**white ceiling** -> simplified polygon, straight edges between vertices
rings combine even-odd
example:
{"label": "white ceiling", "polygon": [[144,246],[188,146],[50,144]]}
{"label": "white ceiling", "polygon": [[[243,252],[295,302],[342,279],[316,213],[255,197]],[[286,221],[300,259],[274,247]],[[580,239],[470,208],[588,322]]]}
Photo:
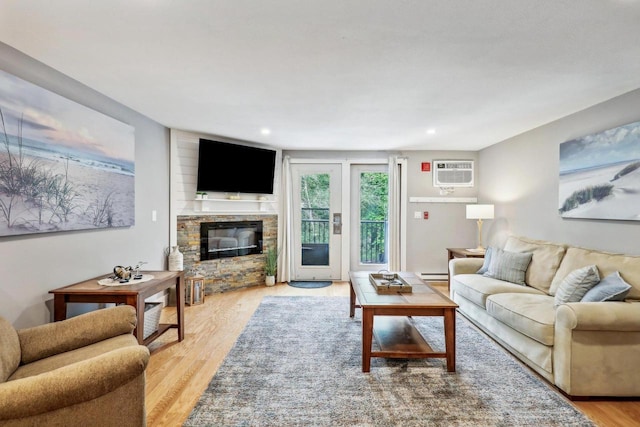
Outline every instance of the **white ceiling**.
{"label": "white ceiling", "polygon": [[[640,1],[636,0],[107,0],[19,0],[0,3],[0,40],[168,127],[257,142],[287,149],[385,150],[416,149],[476,150],[640,87]],[[271,135],[261,135],[261,128],[270,128]],[[425,133],[433,127],[435,135]]]}

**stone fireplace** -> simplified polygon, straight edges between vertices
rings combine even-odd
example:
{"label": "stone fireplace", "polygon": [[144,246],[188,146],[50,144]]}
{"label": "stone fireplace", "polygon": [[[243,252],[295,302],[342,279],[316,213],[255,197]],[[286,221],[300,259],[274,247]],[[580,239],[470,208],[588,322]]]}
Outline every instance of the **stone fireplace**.
{"label": "stone fireplace", "polygon": [[182,215],[177,217],[177,243],[184,255],[184,270],[187,276],[197,268],[205,277],[205,285],[207,294],[253,286],[263,286],[265,279],[265,255],[261,252],[269,247],[277,245],[277,215]]}

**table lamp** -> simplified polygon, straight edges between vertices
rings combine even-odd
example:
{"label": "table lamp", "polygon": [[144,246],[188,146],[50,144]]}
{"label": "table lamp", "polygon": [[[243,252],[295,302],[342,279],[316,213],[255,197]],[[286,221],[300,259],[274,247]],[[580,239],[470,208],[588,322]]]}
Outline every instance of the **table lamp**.
{"label": "table lamp", "polygon": [[477,250],[484,250],[484,247],[482,245],[482,227],[483,219],[494,219],[494,204],[475,204],[473,205],[466,205],[466,219],[477,219],[478,231],[478,243]]}

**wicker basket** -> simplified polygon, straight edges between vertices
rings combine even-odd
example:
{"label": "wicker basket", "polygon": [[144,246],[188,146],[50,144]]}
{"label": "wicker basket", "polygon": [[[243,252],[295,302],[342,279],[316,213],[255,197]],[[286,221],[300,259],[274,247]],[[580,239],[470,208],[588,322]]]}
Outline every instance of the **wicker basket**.
{"label": "wicker basket", "polygon": [[143,339],[147,338],[151,335],[158,330],[159,326],[160,316],[162,308],[162,303],[156,302],[149,303],[145,302],[145,306],[143,334]]}

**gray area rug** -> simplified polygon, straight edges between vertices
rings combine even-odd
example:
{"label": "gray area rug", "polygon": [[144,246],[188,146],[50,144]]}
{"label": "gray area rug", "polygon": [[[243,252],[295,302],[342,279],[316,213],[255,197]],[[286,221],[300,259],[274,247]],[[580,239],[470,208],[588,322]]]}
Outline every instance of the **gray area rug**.
{"label": "gray area rug", "polygon": [[[456,373],[447,373],[444,359],[372,359],[371,373],[361,373],[361,312],[357,309],[355,319],[349,318],[349,299],[344,297],[265,297],[186,421],[185,426],[478,426],[593,426],[591,422],[563,397],[554,391],[458,314]],[[415,318],[419,329],[435,349],[444,349],[442,318]]]}

